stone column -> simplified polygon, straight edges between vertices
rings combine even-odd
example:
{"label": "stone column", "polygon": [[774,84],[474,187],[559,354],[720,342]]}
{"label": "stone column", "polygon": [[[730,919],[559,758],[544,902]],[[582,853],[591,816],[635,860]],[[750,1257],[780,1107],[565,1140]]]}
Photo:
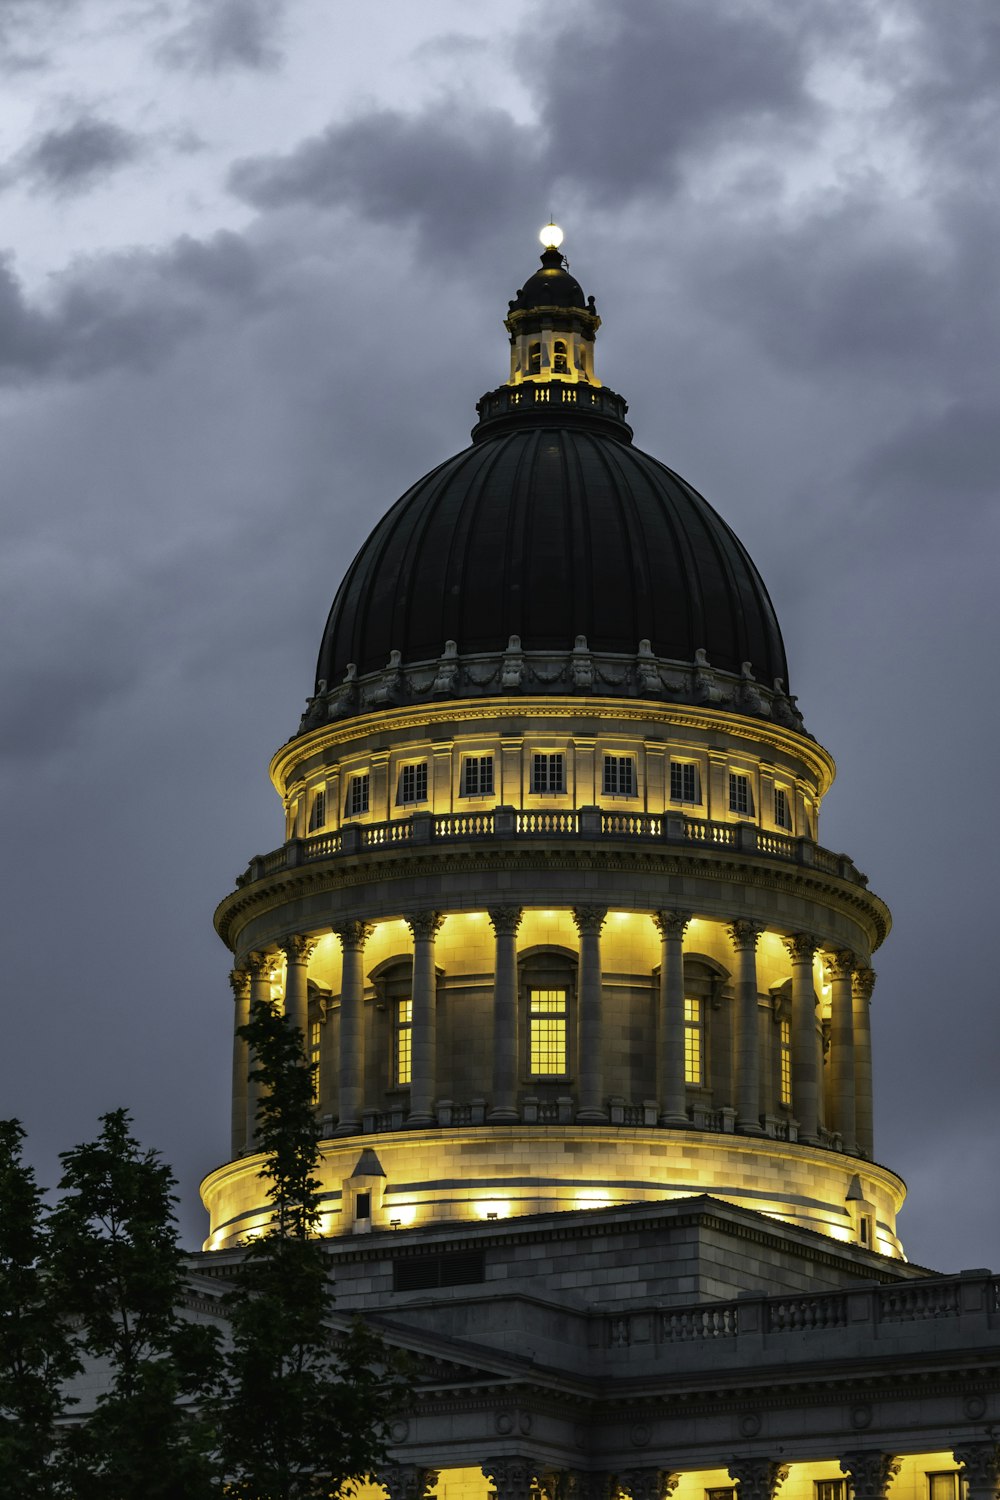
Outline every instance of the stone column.
{"label": "stone column", "polygon": [[819,1097],[821,1077],[821,1045],[816,1026],[816,1001],[813,983],[813,959],[817,943],[811,935],[800,933],[786,939],[785,945],[792,961],[792,1006],[791,1029],[792,1069],[792,1108],[799,1127],[799,1141],[814,1145],[819,1139]]}
{"label": "stone column", "polygon": [[661,944],[656,1088],[661,1124],[669,1126],[688,1125],[686,1108],[683,937],[691,917],[689,913],[663,910],[653,914],[653,920],[660,934]]}
{"label": "stone column", "polygon": [[493,1485],[498,1500],[529,1500],[533,1488],[537,1487],[542,1476],[540,1466],[533,1460],[520,1455],[504,1456],[483,1461],[481,1468],[483,1475]]}
{"label": "stone column", "polygon": [[518,1025],[517,937],[523,911],[518,906],[490,909],[489,918],[495,932],[495,954],[492,1052],[493,1056],[493,1099],[488,1118],[491,1123],[512,1123],[520,1119],[517,1106],[519,1050]]}
{"label": "stone column", "polygon": [[[274,965],[274,956],[264,950],[249,954],[246,964],[250,979],[249,1001],[251,1013],[255,1004],[271,1002],[270,980]],[[252,1053],[248,1053],[248,1075],[247,1092],[247,1114],[246,1143],[247,1149],[251,1149],[255,1143],[257,1132],[257,1108],[261,1093],[261,1083],[251,1075],[257,1063]]]}
{"label": "stone column", "polygon": [[364,1041],[364,985],[363,962],[365,944],[371,928],[361,921],[351,921],[332,928],[342,947],[342,965],[339,1031],[338,1078],[338,1122],[334,1135],[356,1134],[361,1130],[364,1101],[365,1052]]}
{"label": "stone column", "polygon": [[845,1152],[856,1152],[857,1138],[855,1107],[855,1046],[852,989],[852,976],[858,960],[851,950],[840,950],[830,955],[831,997],[830,1070],[830,1091],[831,1117],[827,1124],[841,1136]]}
{"label": "stone column", "polygon": [[247,1112],[249,1057],[248,1043],[236,1033],[249,1021],[250,1001],[250,976],[247,969],[237,967],[232,970],[229,977],[235,1003],[234,1016],[233,1070],[232,1083],[232,1157],[239,1156],[246,1148],[248,1127]]}
{"label": "stone column", "polygon": [[788,1466],[764,1459],[735,1460],[728,1470],[729,1477],[739,1484],[738,1500],[774,1500],[774,1496],[789,1474]]}
{"label": "stone column", "polygon": [[578,1062],[579,1094],[576,1120],[581,1123],[604,1123],[608,1118],[603,1106],[603,1037],[602,1014],[602,974],[600,948],[600,935],[606,916],[606,907],[582,907],[573,909],[573,917],[579,933],[578,1001],[579,1013],[578,1040]]}
{"label": "stone column", "polygon": [[737,1110],[737,1125],[746,1134],[763,1134],[760,1118],[761,1108],[757,971],[756,966],[756,947],[764,927],[751,921],[739,919],[729,925],[729,934],[737,956],[734,1056],[735,1074],[734,1102]]}
{"label": "stone column", "polygon": [[855,1052],[855,1110],[857,1149],[859,1154],[872,1160],[874,1151],[873,1135],[872,1057],[871,1052],[870,1003],[876,975],[870,967],[860,967],[854,971],[852,1001]]}
{"label": "stone column", "polygon": [[419,1467],[414,1465],[385,1465],[378,1470],[377,1481],[386,1492],[390,1500],[424,1500],[435,1487],[438,1479],[438,1471]]}
{"label": "stone column", "polygon": [[294,934],[281,941],[280,946],[286,958],[286,969],[284,1005],[286,1019],[302,1034],[303,1056],[308,1057],[309,1049],[308,1020],[308,962],[316,946],[316,940],[301,934]]}
{"label": "stone column", "polygon": [[413,937],[414,949],[412,975],[412,1016],[411,1039],[412,1052],[409,1126],[426,1126],[436,1123],[435,1105],[436,1089],[436,1007],[435,936],[444,919],[442,914],[427,912],[406,919]]}
{"label": "stone column", "polygon": [[1000,1447],[994,1442],[962,1443],[953,1450],[954,1460],[962,1466],[963,1474],[968,1486],[968,1500],[1000,1500]]}
{"label": "stone column", "polygon": [[680,1475],[667,1470],[650,1467],[641,1467],[622,1471],[616,1476],[618,1489],[631,1497],[631,1500],[668,1500],[678,1485]]}
{"label": "stone column", "polygon": [[899,1460],[893,1455],[877,1450],[861,1450],[847,1453],[839,1459],[840,1468],[849,1478],[853,1500],[885,1500],[888,1488],[900,1469]]}

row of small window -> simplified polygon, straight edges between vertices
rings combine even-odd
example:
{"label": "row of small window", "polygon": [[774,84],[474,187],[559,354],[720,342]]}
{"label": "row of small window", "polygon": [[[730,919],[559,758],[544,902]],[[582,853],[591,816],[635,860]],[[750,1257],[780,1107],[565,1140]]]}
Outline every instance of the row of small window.
{"label": "row of small window", "polygon": [[[532,755],[530,789],[534,795],[561,794],[566,792],[565,754],[539,752]],[[608,754],[603,759],[603,791],[606,796],[633,797],[637,795],[636,765],[633,756]],[[494,757],[490,755],[463,758],[459,794],[468,797],[482,797],[494,794]],[[702,799],[698,766],[691,762],[670,761],[670,801],[700,805]],[[416,804],[428,800],[428,763],[424,761],[401,766],[397,791],[396,805]],[[748,818],[754,815],[753,789],[750,775],[730,771],[728,781],[729,811]],[[368,812],[370,807],[370,774],[366,772],[350,776],[345,801],[345,814],[351,818]],[[773,788],[773,816],[776,827],[792,829],[791,805],[785,788]],[[324,827],[327,813],[325,789],[314,792],[309,816],[309,832]]]}

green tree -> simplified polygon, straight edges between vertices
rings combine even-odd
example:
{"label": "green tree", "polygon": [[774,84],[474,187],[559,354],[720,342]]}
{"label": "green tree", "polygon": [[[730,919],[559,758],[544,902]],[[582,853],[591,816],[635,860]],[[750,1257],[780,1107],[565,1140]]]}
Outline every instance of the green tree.
{"label": "green tree", "polygon": [[373,1471],[382,1455],[385,1424],[400,1393],[400,1381],[380,1341],[358,1321],[339,1337],[328,1322],[333,1300],[328,1251],[319,1231],[318,1128],[313,1100],[313,1069],[306,1065],[301,1035],[267,1002],[255,1004],[242,1032],[256,1062],[251,1076],[258,1081],[257,1146],[264,1155],[272,1217],[269,1230],[249,1244],[227,1302],[233,1340],[223,1424],[227,1493],[235,1500],[325,1500],[346,1481]]}
{"label": "green tree", "polygon": [[62,1384],[80,1368],[66,1319],[61,1316],[48,1273],[48,1238],[42,1192],[31,1169],[22,1162],[24,1131],[17,1120],[0,1120],[0,1494],[13,1500],[41,1500],[56,1493],[56,1422],[67,1406]]}
{"label": "green tree", "polygon": [[219,1493],[214,1431],[207,1412],[217,1388],[220,1359],[214,1330],[183,1320],[179,1313],[184,1287],[184,1258],[177,1238],[173,1174],[154,1151],[144,1151],[131,1134],[129,1114],[121,1110],[103,1116],[99,1139],[62,1154],[61,1200],[50,1216],[54,1282],[63,1310],[77,1321],[80,1351],[107,1366],[109,1378],[90,1416],[67,1430],[64,1449],[67,1489],[78,1500],[196,1500]]}

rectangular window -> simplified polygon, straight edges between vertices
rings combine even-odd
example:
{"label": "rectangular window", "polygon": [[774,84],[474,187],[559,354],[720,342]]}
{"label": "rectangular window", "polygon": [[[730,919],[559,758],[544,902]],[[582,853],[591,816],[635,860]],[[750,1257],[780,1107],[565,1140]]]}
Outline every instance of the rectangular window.
{"label": "rectangular window", "polygon": [[568,998],[566,990],[550,989],[532,989],[529,993],[529,1072],[534,1077],[566,1075],[567,1070],[567,1024]]}
{"label": "rectangular window", "polygon": [[411,1081],[412,1043],[412,1001],[409,997],[395,1001],[394,1052],[394,1081],[397,1086],[408,1086]]}
{"label": "rectangular window", "polygon": [[368,773],[351,776],[348,785],[347,810],[348,816],[355,816],[368,812],[369,808],[370,782],[370,777]]}
{"label": "rectangular window", "polygon": [[700,803],[701,799],[700,794],[698,772],[696,765],[690,762],[670,761],[670,797],[672,801],[695,803]]}
{"label": "rectangular window", "polygon": [[791,1085],[791,1031],[790,1020],[781,1020],[779,1024],[780,1102],[782,1106],[790,1107],[792,1102]]}
{"label": "rectangular window", "polygon": [[751,816],[753,812],[753,803],[749,776],[741,773],[729,772],[729,810],[742,816]]}
{"label": "rectangular window", "polygon": [[815,1500],[846,1500],[846,1481],[842,1479],[815,1481]]}
{"label": "rectangular window", "polygon": [[604,755],[603,788],[604,794],[631,797],[636,795],[635,762],[631,756]]}
{"label": "rectangular window", "polygon": [[325,789],[319,789],[313,795],[310,811],[308,828],[310,832],[320,829],[326,824],[326,794]]}
{"label": "rectangular window", "polygon": [[403,766],[400,771],[397,801],[400,805],[427,801],[428,772],[427,761]]}
{"label": "rectangular window", "polygon": [[774,787],[774,821],[776,826],[791,831],[792,825],[789,798],[787,792],[782,788]]}
{"label": "rectangular window", "polygon": [[705,1500],[735,1500],[736,1492],[735,1488],[714,1488],[705,1490]]}
{"label": "rectangular window", "polygon": [[320,1041],[321,1028],[318,1020],[310,1023],[309,1052],[311,1068],[312,1098],[314,1105],[319,1104],[319,1075]]}
{"label": "rectangular window", "polygon": [[704,1082],[704,1054],[703,1013],[702,1000],[694,998],[686,998],[684,1004],[685,1021],[684,1042],[685,1084],[699,1087]]}
{"label": "rectangular window", "polygon": [[472,797],[493,795],[494,790],[493,755],[484,755],[464,758],[462,765],[461,787],[460,795]]}
{"label": "rectangular window", "polygon": [[962,1500],[965,1486],[960,1484],[960,1471],[945,1471],[927,1473],[928,1487],[928,1500]]}
{"label": "rectangular window", "polygon": [[355,1220],[366,1220],[371,1218],[371,1195],[369,1191],[357,1192],[355,1203]]}
{"label": "rectangular window", "polygon": [[532,793],[561,793],[565,791],[564,757],[562,753],[534,753],[532,760],[532,768],[531,789]]}

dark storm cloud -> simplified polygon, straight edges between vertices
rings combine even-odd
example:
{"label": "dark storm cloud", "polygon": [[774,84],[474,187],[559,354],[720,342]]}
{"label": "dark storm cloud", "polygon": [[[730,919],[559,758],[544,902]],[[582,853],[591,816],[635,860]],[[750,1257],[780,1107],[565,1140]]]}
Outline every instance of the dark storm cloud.
{"label": "dark storm cloud", "polygon": [[385,109],[369,112],[306,141],[286,156],[248,159],[235,164],[228,179],[233,192],[260,209],[272,209],[302,204],[329,209],[347,204],[376,223],[413,224],[426,244],[455,255],[467,254],[473,242],[492,235],[495,221],[522,203],[539,168],[534,134],[497,108],[476,109],[440,102],[415,115]]}
{"label": "dark storm cloud", "polygon": [[237,302],[250,311],[264,295],[258,264],[244,241],[231,232],[221,232],[205,243],[183,237],[164,251],[112,255],[82,264],[60,278],[50,299],[43,305],[29,300],[9,264],[0,261],[0,384],[22,384],[47,377],[79,379],[117,368],[149,369],[165,359],[181,340],[202,327],[213,316],[217,301]]}
{"label": "dark storm cloud", "polygon": [[27,181],[34,189],[64,196],[86,192],[119,168],[132,162],[143,153],[141,137],[112,121],[91,114],[81,116],[65,125],[48,130],[17,156],[11,175]]}
{"label": "dark storm cloud", "polygon": [[952,524],[959,519],[954,507],[962,506],[962,514],[970,508],[995,504],[1000,491],[1000,405],[995,400],[964,403],[952,401],[944,409],[923,416],[870,452],[858,472],[859,485],[891,496],[914,515],[925,515],[928,503],[946,496]]}
{"label": "dark storm cloud", "polygon": [[287,7],[278,0],[214,0],[207,6],[203,0],[193,0],[188,19],[161,44],[158,50],[161,60],[171,66],[201,73],[218,73],[230,70],[268,71],[278,67],[282,56],[280,42]]}

